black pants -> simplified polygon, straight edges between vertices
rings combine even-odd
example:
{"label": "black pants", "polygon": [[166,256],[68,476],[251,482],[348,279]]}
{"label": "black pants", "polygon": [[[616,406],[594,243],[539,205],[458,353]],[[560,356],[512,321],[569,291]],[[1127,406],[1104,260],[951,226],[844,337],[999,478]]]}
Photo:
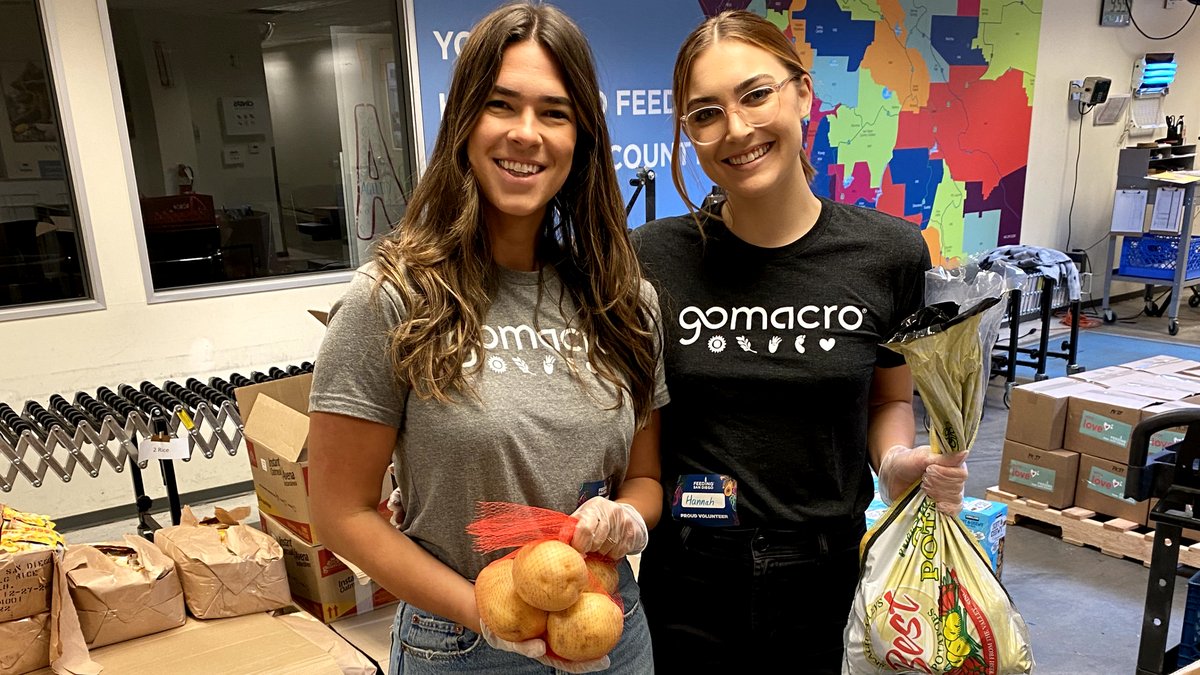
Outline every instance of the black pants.
{"label": "black pants", "polygon": [[667,519],[655,529],[642,560],[639,580],[658,672],[679,672],[700,667],[715,673],[713,666],[739,668],[735,673],[768,672],[754,668],[784,662],[790,672],[841,673],[843,637],[858,577],[858,547],[866,528],[862,517],[794,531],[691,527]]}

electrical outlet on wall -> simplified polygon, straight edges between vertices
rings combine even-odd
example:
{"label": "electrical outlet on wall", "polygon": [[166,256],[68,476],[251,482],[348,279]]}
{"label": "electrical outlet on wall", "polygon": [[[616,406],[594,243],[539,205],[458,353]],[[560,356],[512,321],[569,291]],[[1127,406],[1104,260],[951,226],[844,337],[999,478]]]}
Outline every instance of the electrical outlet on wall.
{"label": "electrical outlet on wall", "polygon": [[1177,4],[1177,0],[1164,0],[1164,8],[1169,9],[1174,8]]}

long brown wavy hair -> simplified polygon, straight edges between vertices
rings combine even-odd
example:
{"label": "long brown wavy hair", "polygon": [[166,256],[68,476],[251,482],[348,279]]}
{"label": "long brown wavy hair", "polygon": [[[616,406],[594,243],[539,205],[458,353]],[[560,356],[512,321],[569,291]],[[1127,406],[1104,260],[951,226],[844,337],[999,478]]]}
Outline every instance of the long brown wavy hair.
{"label": "long brown wavy hair", "polygon": [[[556,61],[576,113],[577,137],[570,172],[563,187],[550,203],[537,245],[537,261],[553,267],[576,309],[566,322],[588,336],[587,359],[601,378],[629,396],[639,426],[648,418],[652,405],[657,357],[653,316],[641,292],[641,274],[627,232],[625,213],[610,153],[610,143],[591,49],[579,28],[556,7],[516,2],[493,11],[473,28],[455,66],[443,116],[428,167],[414,191],[403,219],[377,246],[375,257],[383,276],[379,283],[393,283],[404,301],[405,317],[391,335],[390,355],[395,375],[419,397],[448,402],[452,392],[470,392],[466,377],[482,367],[482,325],[497,284],[497,271],[481,212],[481,191],[468,163],[467,141],[493,90],[506,47],[531,39],[546,49]],[[463,368],[474,352],[481,356],[467,373]]]}
{"label": "long brown wavy hair", "polygon": [[[673,75],[673,98],[679,104],[674,107],[674,144],[672,152],[672,179],[676,189],[692,213],[700,210],[689,198],[681,167],[682,116],[688,112],[683,109],[688,95],[687,88],[694,62],[704,51],[724,39],[738,40],[769,52],[783,64],[790,75],[799,77],[809,75],[792,43],[776,26],[761,16],[745,10],[729,10],[709,18],[699,25],[683,42],[677,54]],[[817,173],[806,152],[802,149],[800,156],[806,178],[810,183]]]}

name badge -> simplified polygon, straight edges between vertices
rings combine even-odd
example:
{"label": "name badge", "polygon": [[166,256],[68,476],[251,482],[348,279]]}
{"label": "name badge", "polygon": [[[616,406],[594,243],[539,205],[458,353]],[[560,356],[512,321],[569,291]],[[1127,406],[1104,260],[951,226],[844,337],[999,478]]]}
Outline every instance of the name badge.
{"label": "name badge", "polygon": [[611,498],[614,479],[610,477],[604,480],[589,482],[581,484],[579,488],[577,506],[582,506],[583,503],[594,497],[600,497]]}
{"label": "name badge", "polygon": [[730,476],[715,474],[689,474],[679,476],[672,500],[672,517],[677,521],[697,526],[716,527],[735,526],[739,524],[737,513],[737,487],[736,480]]}

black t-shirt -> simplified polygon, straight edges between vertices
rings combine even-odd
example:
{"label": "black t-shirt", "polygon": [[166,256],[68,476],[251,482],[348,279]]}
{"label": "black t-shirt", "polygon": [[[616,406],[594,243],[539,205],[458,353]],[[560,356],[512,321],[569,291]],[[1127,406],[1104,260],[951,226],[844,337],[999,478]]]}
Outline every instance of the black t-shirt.
{"label": "black t-shirt", "polygon": [[703,240],[692,216],[673,217],[646,224],[632,233],[646,275],[658,289],[667,336],[664,342],[667,384],[673,401],[663,409],[662,476],[668,511],[678,476],[685,474],[727,474],[737,480],[737,511],[741,526],[791,528],[823,519],[843,519],[863,513],[872,496],[867,447],[868,400],[874,368],[902,365],[903,358],[879,345],[923,302],[924,272],[931,266],[927,247],[916,225],[880,212],[824,200],[814,228],[794,243],[774,249],[756,247],[737,238],[718,220],[700,215],[706,236]]}

